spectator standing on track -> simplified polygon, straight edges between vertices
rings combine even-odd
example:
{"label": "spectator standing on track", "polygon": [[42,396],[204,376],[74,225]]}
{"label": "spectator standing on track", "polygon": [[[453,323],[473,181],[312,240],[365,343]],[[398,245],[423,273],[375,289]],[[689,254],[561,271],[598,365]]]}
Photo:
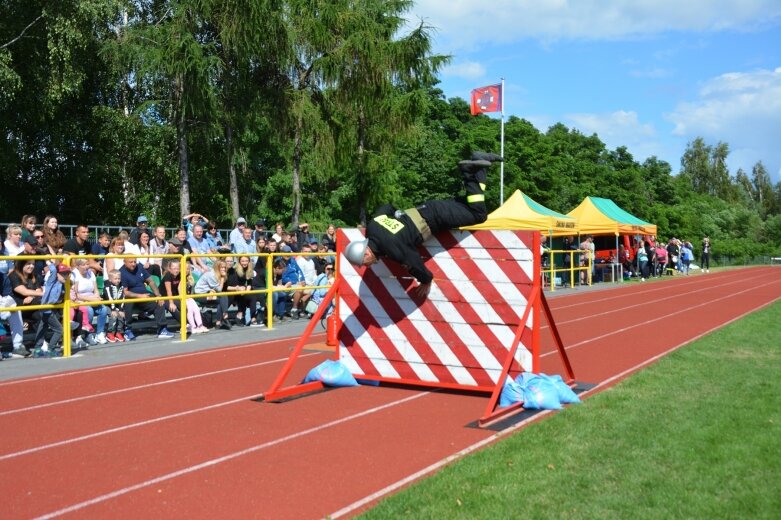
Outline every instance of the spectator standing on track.
{"label": "spectator standing on track", "polygon": [[648,255],[646,251],[645,246],[642,241],[638,241],[638,245],[635,253],[637,261],[638,269],[641,278],[641,282],[645,281],[648,275],[647,271],[648,267]]}
{"label": "spectator standing on track", "polygon": [[694,259],[693,254],[691,242],[685,241],[681,247],[681,257],[683,273],[688,276],[691,262]]}
{"label": "spectator standing on track", "polygon": [[593,259],[591,258],[592,250],[591,246],[593,239],[592,235],[587,235],[584,241],[579,244],[579,248],[582,252],[580,256],[579,266],[581,267],[580,274],[580,284],[582,285],[588,282],[588,275],[591,269],[590,263],[593,263]]}
{"label": "spectator standing on track", "polygon": [[664,271],[667,264],[667,251],[664,245],[661,241],[657,241],[655,248],[656,252],[656,272],[658,277],[664,274]]}
{"label": "spectator standing on track", "polygon": [[701,267],[704,273],[709,273],[710,261],[711,246],[711,242],[708,235],[705,235],[702,241]]}
{"label": "spectator standing on track", "polygon": [[667,250],[667,271],[669,275],[674,275],[677,269],[677,265],[679,261],[680,250],[675,237],[673,237],[668,241]]}

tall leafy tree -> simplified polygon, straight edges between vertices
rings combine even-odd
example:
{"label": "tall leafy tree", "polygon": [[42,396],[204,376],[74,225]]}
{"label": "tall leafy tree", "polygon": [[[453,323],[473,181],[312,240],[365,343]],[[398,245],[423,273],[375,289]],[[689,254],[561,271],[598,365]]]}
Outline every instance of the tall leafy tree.
{"label": "tall leafy tree", "polygon": [[774,205],[774,192],[772,183],[769,175],[763,163],[760,160],[752,169],[752,174],[751,183],[756,200],[761,216],[765,217],[771,213]]}

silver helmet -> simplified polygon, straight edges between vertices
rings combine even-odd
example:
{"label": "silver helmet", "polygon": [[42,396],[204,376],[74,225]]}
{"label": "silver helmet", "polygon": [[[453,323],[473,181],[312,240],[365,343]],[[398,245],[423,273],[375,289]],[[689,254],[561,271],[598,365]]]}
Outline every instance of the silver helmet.
{"label": "silver helmet", "polygon": [[351,264],[358,266],[363,265],[364,256],[368,243],[368,239],[349,242],[344,251],[344,255]]}

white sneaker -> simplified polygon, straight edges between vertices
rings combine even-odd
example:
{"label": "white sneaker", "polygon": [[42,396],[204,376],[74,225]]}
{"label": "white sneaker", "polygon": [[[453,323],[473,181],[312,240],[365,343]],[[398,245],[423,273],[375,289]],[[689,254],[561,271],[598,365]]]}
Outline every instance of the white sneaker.
{"label": "white sneaker", "polygon": [[107,342],[106,336],[105,333],[101,332],[95,336],[97,343],[102,344],[106,344]]}
{"label": "white sneaker", "polygon": [[72,345],[76,347],[77,348],[83,348],[87,345],[86,344],[82,337],[79,334],[79,337],[78,335]]}

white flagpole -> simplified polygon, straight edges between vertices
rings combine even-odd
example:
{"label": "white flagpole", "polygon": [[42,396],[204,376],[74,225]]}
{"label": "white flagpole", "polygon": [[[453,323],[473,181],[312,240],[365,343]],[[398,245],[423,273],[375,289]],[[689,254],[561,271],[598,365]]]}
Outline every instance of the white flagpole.
{"label": "white flagpole", "polygon": [[[501,108],[501,122],[500,145],[500,155],[504,158],[504,78],[501,78],[501,91],[500,98]],[[504,203],[504,160],[500,164],[500,205]]]}

